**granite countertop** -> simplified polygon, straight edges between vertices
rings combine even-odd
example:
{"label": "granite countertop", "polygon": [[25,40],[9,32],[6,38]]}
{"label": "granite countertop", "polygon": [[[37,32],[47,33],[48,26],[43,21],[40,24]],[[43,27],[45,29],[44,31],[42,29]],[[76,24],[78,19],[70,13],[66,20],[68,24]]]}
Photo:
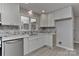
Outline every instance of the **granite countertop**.
{"label": "granite countertop", "polygon": [[55,34],[57,33],[47,32],[41,33],[41,32],[38,34]]}
{"label": "granite countertop", "polygon": [[6,41],[16,39],[22,38],[26,38],[30,36],[27,34],[23,34],[25,35],[13,35],[5,37],[2,37],[2,41]]}
{"label": "granite countertop", "polygon": [[31,39],[35,38],[33,39],[37,38],[41,38],[39,37],[46,35],[52,35],[57,33],[39,33],[36,35],[29,36],[28,34],[20,34],[16,35],[4,36],[2,37],[2,41],[6,41],[15,39],[24,38],[33,38]]}

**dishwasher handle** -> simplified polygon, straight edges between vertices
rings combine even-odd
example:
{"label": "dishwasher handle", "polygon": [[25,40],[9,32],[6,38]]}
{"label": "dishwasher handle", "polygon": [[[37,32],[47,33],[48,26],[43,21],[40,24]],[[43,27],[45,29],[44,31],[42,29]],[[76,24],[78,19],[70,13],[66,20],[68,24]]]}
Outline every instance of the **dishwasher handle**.
{"label": "dishwasher handle", "polygon": [[5,41],[6,44],[12,44],[16,43],[22,39],[12,39],[14,40]]}

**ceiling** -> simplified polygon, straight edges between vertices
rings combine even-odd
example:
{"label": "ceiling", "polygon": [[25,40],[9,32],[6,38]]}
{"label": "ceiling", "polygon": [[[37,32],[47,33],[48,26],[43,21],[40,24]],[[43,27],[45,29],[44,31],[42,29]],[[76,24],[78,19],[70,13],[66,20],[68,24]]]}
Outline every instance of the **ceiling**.
{"label": "ceiling", "polygon": [[73,11],[75,16],[79,16],[79,3],[33,3],[25,4],[21,3],[20,6],[25,9],[30,10],[32,10],[37,13],[40,14],[42,10],[45,10],[46,12],[47,13],[55,10],[61,8],[69,6],[72,6],[73,7]]}

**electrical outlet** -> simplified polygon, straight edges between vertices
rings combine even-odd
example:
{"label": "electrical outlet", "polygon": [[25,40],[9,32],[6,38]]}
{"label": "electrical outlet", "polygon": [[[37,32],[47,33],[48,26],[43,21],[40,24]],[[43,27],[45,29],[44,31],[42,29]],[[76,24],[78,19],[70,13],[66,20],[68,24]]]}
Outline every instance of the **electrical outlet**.
{"label": "electrical outlet", "polygon": [[62,42],[59,42],[59,44],[62,44]]}

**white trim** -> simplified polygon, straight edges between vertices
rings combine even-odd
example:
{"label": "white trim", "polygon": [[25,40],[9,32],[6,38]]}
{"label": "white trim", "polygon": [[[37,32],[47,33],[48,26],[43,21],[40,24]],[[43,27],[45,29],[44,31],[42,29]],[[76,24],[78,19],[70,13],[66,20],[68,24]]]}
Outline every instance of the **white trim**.
{"label": "white trim", "polygon": [[63,46],[57,45],[56,46],[69,50],[73,51],[75,49],[71,48],[68,48]]}
{"label": "white trim", "polygon": [[0,47],[1,49],[1,45],[0,43]]}
{"label": "white trim", "polygon": [[78,41],[74,41],[74,43],[79,43]]}

